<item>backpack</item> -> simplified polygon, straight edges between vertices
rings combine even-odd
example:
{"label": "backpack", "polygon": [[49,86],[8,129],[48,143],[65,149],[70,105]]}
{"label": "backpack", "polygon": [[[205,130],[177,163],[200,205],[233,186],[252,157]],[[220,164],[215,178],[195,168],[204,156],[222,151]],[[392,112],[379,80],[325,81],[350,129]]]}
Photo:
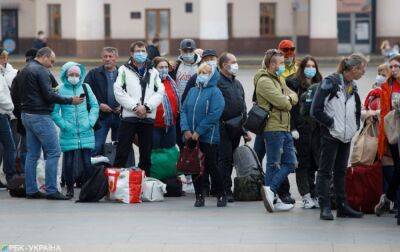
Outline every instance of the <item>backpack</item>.
{"label": "backpack", "polygon": [[245,145],[238,147],[235,151],[233,156],[235,169],[238,176],[234,180],[234,189],[233,196],[236,201],[257,201],[261,200],[261,186],[263,185],[264,177],[265,176],[261,165],[255,152],[249,145],[245,144]]}
{"label": "backpack", "polygon": [[86,182],[82,187],[79,196],[79,200],[75,201],[78,202],[97,202],[99,201],[107,195],[108,191],[108,180],[104,172],[105,172],[105,166],[103,165],[97,165],[99,166],[94,166],[94,171],[92,177],[86,181]]}
{"label": "backpack", "polygon": [[299,103],[300,107],[300,115],[304,117],[310,117],[310,113],[312,104],[314,97],[319,85],[319,83],[316,83],[307,88],[307,89],[300,97]]}

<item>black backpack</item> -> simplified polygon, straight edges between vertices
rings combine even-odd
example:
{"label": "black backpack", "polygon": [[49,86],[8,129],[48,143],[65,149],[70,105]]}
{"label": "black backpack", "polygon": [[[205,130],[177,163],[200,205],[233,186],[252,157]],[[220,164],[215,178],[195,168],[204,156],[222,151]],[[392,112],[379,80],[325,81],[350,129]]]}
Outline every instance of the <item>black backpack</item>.
{"label": "black backpack", "polygon": [[107,195],[108,191],[108,180],[105,174],[104,175],[105,170],[105,166],[103,165],[96,165],[98,166],[94,166],[94,171],[92,176],[82,187],[79,196],[79,200],[76,201],[79,202],[97,202],[99,201]]}

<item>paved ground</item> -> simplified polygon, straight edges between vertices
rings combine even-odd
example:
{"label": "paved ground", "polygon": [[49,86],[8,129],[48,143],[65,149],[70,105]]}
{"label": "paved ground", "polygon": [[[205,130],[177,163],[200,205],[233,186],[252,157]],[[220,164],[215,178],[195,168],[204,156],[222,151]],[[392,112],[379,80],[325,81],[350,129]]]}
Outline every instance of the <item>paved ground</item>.
{"label": "paved ground", "polygon": [[[61,251],[205,251],[333,251],[377,251],[381,252],[392,251],[400,251],[400,227],[396,226],[393,215],[383,217],[367,216],[360,220],[336,220],[332,222],[323,222],[318,219],[318,210],[304,210],[297,206],[292,212],[267,214],[261,202],[235,203],[223,209],[217,208],[215,199],[208,199],[204,209],[193,209],[193,195],[180,198],[170,198],[161,203],[146,203],[135,205],[127,205],[107,202],[95,204],[76,204],[72,202],[52,202],[44,200],[11,199],[6,192],[0,190],[0,244],[25,245],[51,244],[60,246]],[[247,100],[249,104],[253,88],[251,79],[256,69],[247,69],[240,72],[239,78],[244,84]],[[359,82],[360,93],[364,97],[371,85],[376,74],[375,69],[371,67],[368,71],[366,77]],[[293,175],[291,175],[292,193],[297,200],[299,199]],[[334,67],[322,68],[324,74],[334,71]],[[26,246],[24,251],[35,251]],[[41,249],[36,251],[58,251]]]}

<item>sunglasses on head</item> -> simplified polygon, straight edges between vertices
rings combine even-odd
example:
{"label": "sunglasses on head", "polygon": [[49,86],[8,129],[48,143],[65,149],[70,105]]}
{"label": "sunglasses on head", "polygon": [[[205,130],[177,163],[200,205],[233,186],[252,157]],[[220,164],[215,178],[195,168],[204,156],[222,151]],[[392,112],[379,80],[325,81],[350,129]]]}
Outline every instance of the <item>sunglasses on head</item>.
{"label": "sunglasses on head", "polygon": [[275,56],[283,56],[283,54],[281,50],[275,49],[270,49],[266,51],[265,54],[269,59],[267,63],[267,65],[269,65],[271,61],[271,59]]}
{"label": "sunglasses on head", "polygon": [[281,48],[281,51],[285,53],[290,52],[294,52],[296,48],[294,47],[290,47],[292,48]]}

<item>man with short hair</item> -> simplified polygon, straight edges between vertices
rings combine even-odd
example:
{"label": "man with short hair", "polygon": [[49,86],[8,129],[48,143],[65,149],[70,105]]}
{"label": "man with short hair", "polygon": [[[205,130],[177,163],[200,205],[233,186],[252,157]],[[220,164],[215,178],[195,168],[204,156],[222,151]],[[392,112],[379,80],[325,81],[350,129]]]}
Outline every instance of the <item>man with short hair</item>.
{"label": "man with short hair", "polygon": [[101,128],[95,131],[95,149],[93,152],[93,156],[102,155],[103,153],[103,147],[106,141],[108,133],[111,128],[111,137],[112,141],[117,141],[117,134],[120,124],[120,115],[121,107],[116,100],[113,87],[118,75],[118,68],[117,64],[118,54],[118,50],[113,47],[104,47],[102,51],[102,59],[103,65],[89,71],[84,82],[89,84],[100,105],[100,112],[99,117]]}
{"label": "man with short hair", "polygon": [[286,86],[285,80],[281,76],[285,69],[283,52],[275,49],[267,50],[263,63],[263,68],[256,73],[254,80],[258,105],[270,112],[263,135],[267,153],[266,157],[267,161],[265,177],[265,186],[262,187],[262,196],[264,205],[268,212],[281,211],[287,211],[293,208],[294,204],[285,204],[278,196],[278,190],[280,186],[290,173],[293,173],[297,164],[294,143],[291,133],[290,126],[290,111],[294,105],[298,103],[298,98],[296,94]]}
{"label": "man with short hair", "polygon": [[[21,72],[21,78],[25,80],[25,84],[21,88],[21,108],[22,112],[21,117],[26,130],[27,143],[28,149],[25,166],[25,173],[26,195],[27,199],[37,199],[45,197],[50,200],[66,200],[69,199],[57,190],[57,171],[58,161],[61,154],[56,128],[50,114],[55,103],[62,104],[71,104],[76,105],[83,102],[83,98],[77,97],[68,98],[60,96],[53,92],[49,68],[52,68],[55,62],[55,54],[49,47],[44,47],[38,51],[35,59],[29,62]],[[45,180],[46,188],[46,196],[39,192],[36,181],[36,166],[41,153],[42,147],[46,158],[45,170],[46,176]]]}
{"label": "man with short hair", "polygon": [[114,164],[115,167],[123,167],[127,160],[130,149],[131,151],[133,140],[136,133],[138,136],[138,141],[140,157],[139,163],[139,167],[146,172],[146,176],[150,176],[152,141],[152,137],[155,117],[158,105],[161,104],[164,93],[164,86],[160,80],[158,72],[147,59],[147,52],[146,45],[143,41],[133,42],[130,48],[130,57],[129,61],[118,69],[118,76],[114,86],[114,93],[116,99],[122,107],[122,118],[121,125],[119,130],[117,152]]}

